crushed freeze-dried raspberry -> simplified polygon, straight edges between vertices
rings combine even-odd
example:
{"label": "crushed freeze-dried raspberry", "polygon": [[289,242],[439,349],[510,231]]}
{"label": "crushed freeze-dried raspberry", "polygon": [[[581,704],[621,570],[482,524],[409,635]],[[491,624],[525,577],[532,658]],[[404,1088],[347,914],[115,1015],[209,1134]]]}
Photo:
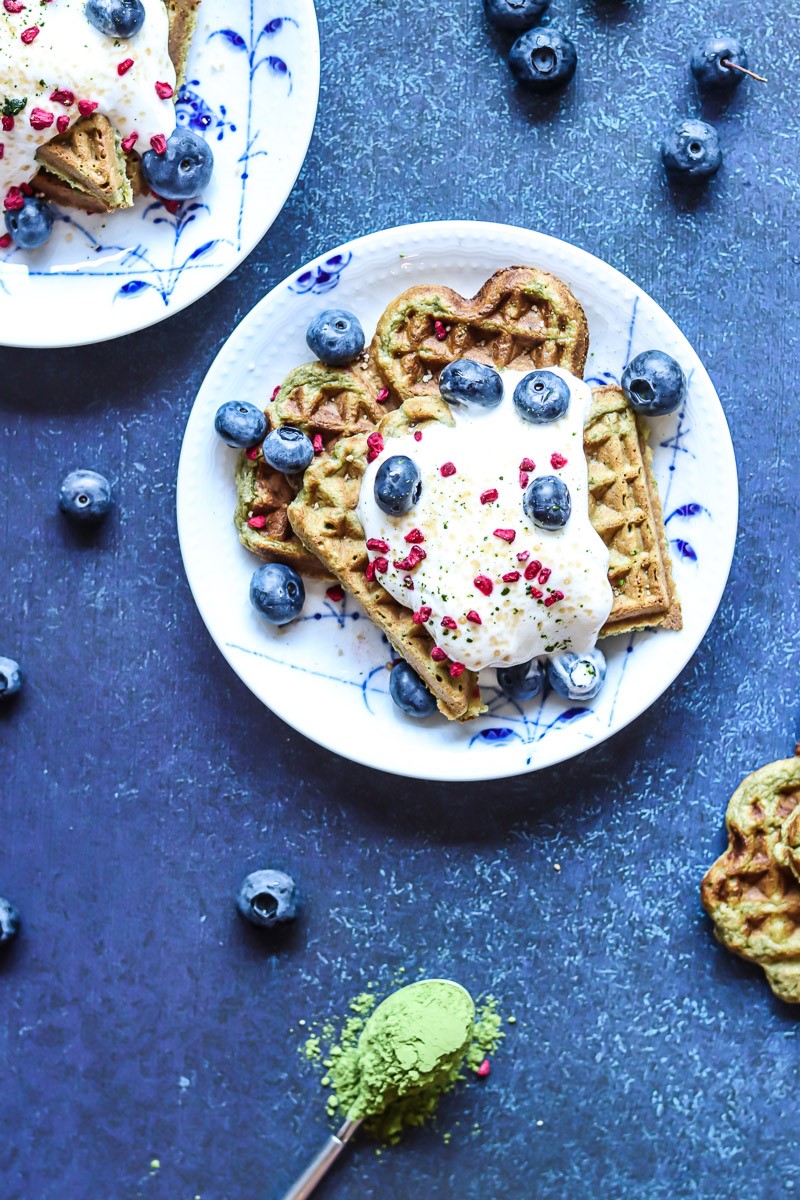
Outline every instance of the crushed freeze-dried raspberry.
{"label": "crushed freeze-dried raspberry", "polygon": [[416,430],[413,435],[416,442],[421,442],[423,435],[421,430]]}
{"label": "crushed freeze-dried raspberry", "polygon": [[20,187],[10,187],[4,201],[4,206],[7,211],[16,211],[24,208],[24,195]]}
{"label": "crushed freeze-dried raspberry", "polygon": [[53,113],[39,107],[35,107],[31,110],[30,117],[30,123],[33,129],[40,130],[51,127],[54,123],[55,117]]}
{"label": "crushed freeze-dried raspberry", "polygon": [[121,145],[124,152],[128,154],[132,151],[139,137],[138,133],[134,131],[121,141]]}
{"label": "crushed freeze-dried raspberry", "polygon": [[134,65],[134,60],[131,58],[126,58],[119,63],[117,67],[118,76],[125,76]]}
{"label": "crushed freeze-dried raspberry", "polygon": [[467,612],[466,616],[467,620],[474,624],[482,625],[482,621],[480,616],[478,612],[474,609]]}
{"label": "crushed freeze-dried raspberry", "polygon": [[156,81],[155,88],[157,94],[160,99],[170,99],[174,94],[174,88],[167,82]]}
{"label": "crushed freeze-dried raspberry", "polygon": [[490,1062],[488,1058],[485,1058],[477,1068],[475,1072],[478,1077],[484,1078],[490,1075],[491,1067]]}
{"label": "crushed freeze-dried raspberry", "polygon": [[373,450],[379,453],[383,451],[384,447],[384,441],[380,432],[374,431],[367,439],[367,444],[370,450]]}
{"label": "crushed freeze-dried raspberry", "polygon": [[83,99],[78,101],[78,108],[81,116],[86,117],[90,116],[98,107],[98,102],[92,101],[87,99]]}
{"label": "crushed freeze-dried raspberry", "polygon": [[373,581],[375,577],[375,565],[371,560],[367,565],[365,569],[365,579],[369,582]]}
{"label": "crushed freeze-dried raspberry", "polygon": [[150,144],[152,148],[159,156],[165,154],[167,147],[167,140],[164,134],[157,134],[150,138]]}
{"label": "crushed freeze-dried raspberry", "polygon": [[458,662],[452,662],[449,667],[451,678],[458,678],[465,672],[465,664]]}
{"label": "crushed freeze-dried raspberry", "polygon": [[556,452],[551,455],[550,464],[555,469],[560,469],[567,465],[568,459],[561,454]]}
{"label": "crushed freeze-dried raspberry", "polygon": [[412,614],[412,619],[415,624],[424,624],[432,616],[432,610],[430,606],[424,605]]}
{"label": "crushed freeze-dried raspberry", "polygon": [[524,471],[520,471],[519,476],[519,482],[520,486],[523,490],[526,489],[530,481],[530,477],[528,473]]}
{"label": "crushed freeze-dried raspberry", "polygon": [[337,585],[333,585],[326,589],[326,595],[328,599],[334,603],[338,603],[342,601],[344,597],[344,592],[341,586]]}
{"label": "crushed freeze-dried raspberry", "polygon": [[518,562],[523,563],[527,562],[530,556],[530,551],[520,551],[516,556]]}
{"label": "crushed freeze-dried raspberry", "polygon": [[495,501],[498,499],[499,493],[497,489],[491,488],[493,489],[488,489],[481,493],[480,498],[480,502],[484,505]]}
{"label": "crushed freeze-dried raspberry", "polygon": [[441,623],[442,627],[449,629],[457,629],[457,623],[455,619],[447,615],[442,618]]}
{"label": "crushed freeze-dried raspberry", "polygon": [[456,472],[456,466],[451,462],[447,462],[440,467],[440,474],[444,477],[448,477],[453,476]]}
{"label": "crushed freeze-dried raspberry", "polygon": [[531,581],[537,577],[541,568],[541,562],[534,559],[527,566],[524,573],[525,580]]}
{"label": "crushed freeze-dried raspberry", "polygon": [[317,433],[314,437],[312,441],[313,450],[315,454],[320,454],[323,450],[323,440],[321,434]]}
{"label": "crushed freeze-dried raspberry", "polygon": [[53,102],[62,104],[63,106],[68,107],[75,103],[75,93],[69,89],[55,88],[48,98]]}
{"label": "crushed freeze-dried raspberry", "polygon": [[551,568],[543,567],[540,572],[538,581],[542,584],[546,584],[550,577],[552,573]]}
{"label": "crushed freeze-dried raspberry", "polygon": [[434,661],[439,662],[445,661],[447,659],[447,655],[445,651],[439,647],[434,645],[430,652],[430,656]]}
{"label": "crushed freeze-dried raspberry", "polygon": [[70,122],[70,117],[66,114],[60,114],[56,121],[56,126],[59,133],[63,134],[69,128]]}
{"label": "crushed freeze-dried raspberry", "polygon": [[380,552],[385,554],[389,552],[389,544],[381,539],[371,538],[367,540],[366,545],[369,550]]}
{"label": "crushed freeze-dried raspberry", "polygon": [[533,586],[529,590],[532,598],[537,599],[541,599],[543,594],[541,590]]}
{"label": "crushed freeze-dried raspberry", "polygon": [[487,576],[483,575],[479,575],[474,578],[474,586],[480,591],[487,596],[491,595],[493,590],[493,581]]}
{"label": "crushed freeze-dried raspberry", "polygon": [[409,574],[403,577],[402,583],[404,587],[409,590],[415,590],[415,585],[413,579]]}
{"label": "crushed freeze-dried raspberry", "polygon": [[493,535],[498,538],[505,541],[510,544],[512,544],[516,536],[516,532],[514,529],[502,528],[498,528],[493,531]]}
{"label": "crushed freeze-dried raspberry", "polygon": [[527,457],[522,459],[519,467],[520,471],[525,471],[530,472],[535,470],[535,462],[531,459]]}
{"label": "crushed freeze-dried raspberry", "polygon": [[564,598],[564,594],[559,591],[554,591],[551,595],[546,598],[544,602],[545,607],[551,607]]}
{"label": "crushed freeze-dried raspberry", "polygon": [[266,517],[262,515],[258,515],[251,518],[246,522],[248,526],[254,529],[263,529],[267,523]]}
{"label": "crushed freeze-dried raspberry", "polygon": [[503,582],[509,583],[513,582],[517,582],[520,578],[520,572],[516,570],[512,570],[512,571],[505,573],[502,577]]}
{"label": "crushed freeze-dried raspberry", "polygon": [[390,394],[388,388],[385,387],[381,388],[376,397],[376,401],[379,403],[384,403],[388,399]]}
{"label": "crushed freeze-dried raspberry", "polygon": [[40,31],[38,26],[32,26],[22,32],[20,36],[24,44],[31,44],[38,35]]}
{"label": "crushed freeze-dried raspberry", "polygon": [[4,0],[4,8],[8,13],[15,14],[23,11],[25,6],[22,2],[22,0]]}
{"label": "crushed freeze-dried raspberry", "polygon": [[250,448],[245,451],[246,456],[249,460],[253,461],[257,458],[259,450],[259,446],[255,446]]}
{"label": "crushed freeze-dried raspberry", "polygon": [[374,561],[374,565],[376,572],[385,573],[389,567],[389,563],[387,558],[381,556],[376,558]]}
{"label": "crushed freeze-dried raspberry", "polygon": [[394,566],[398,569],[408,571],[413,569],[427,557],[427,552],[417,545],[413,545],[407,557],[403,559],[395,561]]}
{"label": "crushed freeze-dried raspberry", "polygon": [[447,332],[443,323],[441,320],[436,320],[434,324],[435,335],[438,341],[442,341],[446,340]]}
{"label": "crushed freeze-dried raspberry", "polygon": [[0,236],[0,249],[4,249],[8,248],[11,244],[12,240],[10,234],[6,233]]}
{"label": "crushed freeze-dried raspberry", "polygon": [[8,132],[12,131],[14,128],[14,118],[10,116],[2,116],[2,127],[3,131]]}
{"label": "crushed freeze-dried raspberry", "polygon": [[274,402],[278,395],[280,391],[280,385],[276,385],[271,394],[270,399],[270,403]]}
{"label": "crushed freeze-dried raspberry", "polygon": [[424,542],[425,538],[421,531],[417,528],[414,528],[405,535],[404,540],[408,543],[412,543],[416,544]]}

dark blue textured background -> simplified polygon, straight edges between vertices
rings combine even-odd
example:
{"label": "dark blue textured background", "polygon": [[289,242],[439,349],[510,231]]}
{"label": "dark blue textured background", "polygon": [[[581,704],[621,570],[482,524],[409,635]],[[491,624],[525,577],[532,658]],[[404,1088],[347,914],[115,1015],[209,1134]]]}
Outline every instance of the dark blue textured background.
{"label": "dark blue textured background", "polygon": [[[745,772],[789,752],[800,729],[796,374],[799,294],[797,229],[800,22],[781,1],[553,0],[553,11],[579,44],[579,76],[563,96],[532,100],[514,89],[502,57],[509,40],[486,29],[479,2],[375,4],[367,0],[322,0],[323,83],[318,124],[304,171],[281,217],[251,258],[208,298],[154,330],[108,345],[66,352],[0,351],[2,434],[0,652],[19,658],[28,674],[24,697],[0,711],[0,888],[22,907],[25,934],[0,967],[0,1196],[9,1200],[274,1200],[325,1131],[321,1089],[296,1055],[297,1021],[336,1012],[351,993],[401,967],[457,977],[475,991],[492,990],[519,1020],[488,1080],[445,1106],[444,1123],[461,1121],[448,1148],[426,1130],[380,1158],[363,1143],[325,1190],[326,1197],[584,1197],[617,1200],[797,1196],[798,1015],[773,999],[759,972],[718,948],[698,904],[698,880],[721,846],[725,802]],[[717,619],[694,661],[657,705],[618,737],[565,767],[494,785],[445,787],[388,779],[319,751],[260,706],[219,657],[197,615],[181,570],[174,519],[174,483],[183,424],[203,374],[236,322],[282,276],[343,239],[404,221],[455,216],[507,220],[569,239],[624,270],[670,312],[705,359],[728,411],[740,468],[743,519],[733,574]],[[685,64],[693,40],[720,25],[738,30],[770,85],[746,84],[718,119],[727,165],[708,191],[691,198],[668,189],[655,154],[660,129],[674,117],[699,110]],[[307,898],[304,919],[285,939],[262,940],[236,919],[231,896],[245,871],[268,863],[294,872]],[[55,513],[56,486],[67,469],[87,464],[114,479],[119,509],[95,540],[80,537]]]}

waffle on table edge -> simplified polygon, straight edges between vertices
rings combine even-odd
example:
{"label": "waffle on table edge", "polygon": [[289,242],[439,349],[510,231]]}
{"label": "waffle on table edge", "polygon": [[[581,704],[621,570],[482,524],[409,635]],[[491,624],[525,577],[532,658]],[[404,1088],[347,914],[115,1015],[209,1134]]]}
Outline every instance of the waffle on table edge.
{"label": "waffle on table edge", "polygon": [[794,758],[774,762],[749,775],[731,797],[725,818],[730,845],[705,874],[701,887],[701,901],[714,923],[716,938],[732,952],[761,966],[774,993],[785,1002],[800,1003],[800,761],[798,745]]}
{"label": "waffle on table edge", "polygon": [[[98,112],[77,121],[62,135],[57,135],[37,151],[40,169],[30,183],[37,193],[60,205],[97,213],[104,213],[131,207],[135,196],[147,190],[141,175],[139,155],[135,152],[126,155],[122,152],[117,134],[106,116]],[[165,0],[169,16],[169,53],[176,70],[178,87],[185,81],[187,58],[197,22],[197,13],[201,0]]]}

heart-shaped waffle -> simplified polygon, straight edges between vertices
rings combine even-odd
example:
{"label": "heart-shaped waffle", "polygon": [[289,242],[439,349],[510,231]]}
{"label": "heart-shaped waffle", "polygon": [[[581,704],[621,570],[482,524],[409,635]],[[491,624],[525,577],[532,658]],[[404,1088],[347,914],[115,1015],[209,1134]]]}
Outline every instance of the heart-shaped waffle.
{"label": "heart-shaped waffle", "polygon": [[497,271],[470,300],[449,288],[432,285],[412,287],[394,300],[381,316],[371,348],[374,361],[386,384],[400,399],[427,394],[438,394],[438,375],[452,361],[463,357],[525,371],[557,365],[582,378],[588,351],[588,327],[583,309],[569,288],[555,276],[531,267],[510,267]]}
{"label": "heart-shaped waffle", "polygon": [[737,955],[760,964],[774,993],[784,1001],[800,1004],[800,756],[799,746],[794,757],[767,765],[747,777],[732,796],[726,814],[729,847],[709,869],[701,884],[702,903],[714,923],[717,939]]}

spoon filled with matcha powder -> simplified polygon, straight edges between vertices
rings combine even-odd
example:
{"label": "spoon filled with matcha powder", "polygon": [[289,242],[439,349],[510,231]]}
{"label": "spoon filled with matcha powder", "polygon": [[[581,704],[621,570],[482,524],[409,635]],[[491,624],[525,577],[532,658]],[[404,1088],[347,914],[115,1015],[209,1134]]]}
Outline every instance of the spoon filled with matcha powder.
{"label": "spoon filled with matcha powder", "polygon": [[469,993],[459,984],[448,980],[430,979],[416,982],[393,992],[377,1007],[366,1022],[357,1045],[346,1119],[336,1133],[332,1135],[305,1171],[284,1196],[282,1200],[305,1200],[313,1191],[365,1119],[376,1117],[395,1101],[429,1088],[438,1088],[458,1071],[472,1038],[475,1019],[475,1006]]}

